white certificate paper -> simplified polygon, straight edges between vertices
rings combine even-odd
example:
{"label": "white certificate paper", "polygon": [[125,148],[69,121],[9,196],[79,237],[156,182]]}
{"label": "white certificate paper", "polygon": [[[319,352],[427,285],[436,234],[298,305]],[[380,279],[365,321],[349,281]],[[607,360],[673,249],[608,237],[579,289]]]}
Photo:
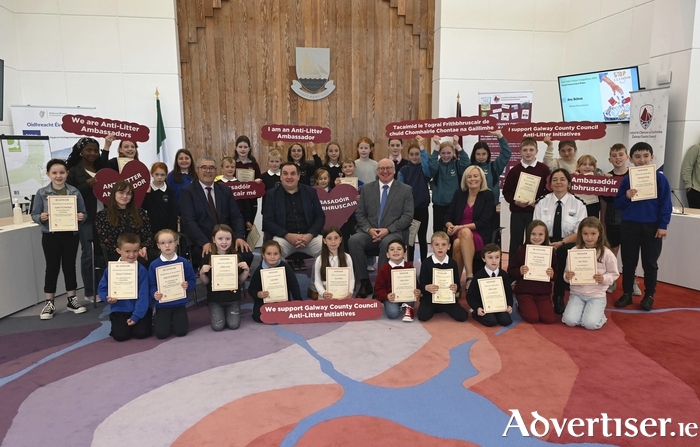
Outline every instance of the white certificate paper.
{"label": "white certificate paper", "polygon": [[77,196],[71,195],[56,195],[48,197],[49,230],[52,232],[65,231],[78,231],[77,208]]}
{"label": "white certificate paper", "polygon": [[350,287],[350,267],[326,267],[326,292],[331,293],[332,295],[332,299],[343,299],[351,292]]}
{"label": "white certificate paper", "polygon": [[637,189],[637,194],[630,201],[637,201],[653,199],[657,198],[656,171],[655,165],[645,165],[647,166],[633,167],[629,168],[630,189]]}
{"label": "white certificate paper", "polygon": [[157,291],[162,293],[161,303],[173,301],[188,297],[186,291],[181,284],[185,281],[183,264],[179,262],[173,264],[161,266],[156,268]]}
{"label": "white certificate paper", "polygon": [[228,255],[211,255],[211,277],[212,291],[229,291],[238,290],[238,256],[234,254]]}
{"label": "white certificate paper", "polygon": [[356,177],[340,177],[340,184],[348,184],[352,186],[357,190],[358,188],[358,178]]}
{"label": "white certificate paper", "polygon": [[437,292],[432,295],[432,302],[439,304],[451,304],[456,302],[455,297],[455,293],[450,290],[450,285],[455,283],[454,278],[454,273],[452,269],[443,269],[433,268],[433,280],[432,284],[437,285],[439,288]]}
{"label": "white certificate paper", "polygon": [[391,269],[391,283],[392,291],[395,295],[394,302],[415,302],[415,296],[414,292],[416,288],[416,272],[415,268],[408,268],[398,269]]}
{"label": "white certificate paper", "polygon": [[255,171],[252,169],[246,169],[238,168],[240,169],[236,169],[236,176],[239,181],[242,182],[254,181],[255,179]]}
{"label": "white certificate paper", "polygon": [[269,297],[263,300],[266,303],[279,302],[288,301],[288,296],[285,269],[284,267],[276,267],[274,268],[262,269],[261,272],[262,290],[269,292]]}
{"label": "white certificate paper", "polygon": [[409,246],[414,246],[417,233],[420,227],[421,223],[420,221],[414,219],[411,224],[409,228],[409,232],[408,243]]}
{"label": "white certificate paper", "polygon": [[251,250],[255,248],[259,240],[261,235],[259,231],[255,225],[254,224],[249,233],[246,241],[251,248]]}
{"label": "white certificate paper", "polygon": [[108,296],[117,300],[128,299],[138,299],[138,294],[137,288],[138,280],[138,266],[136,262],[131,263],[122,261],[110,261],[108,264],[109,275],[108,273]]}
{"label": "white certificate paper", "polygon": [[507,303],[502,276],[497,276],[495,277],[483,278],[477,279],[482,301],[483,308],[485,313],[490,313],[505,312],[507,309]]}
{"label": "white certificate paper", "polygon": [[530,203],[534,202],[540,185],[541,177],[522,172],[521,171],[514,196],[514,200],[519,202]]}
{"label": "white certificate paper", "polygon": [[551,278],[547,275],[546,270],[551,267],[551,263],[553,250],[553,246],[539,245],[534,245],[528,244],[526,246],[525,261],[524,265],[528,266],[528,272],[524,275],[524,279],[529,280],[545,282],[550,282]]}
{"label": "white certificate paper", "polygon": [[573,271],[576,275],[571,279],[570,284],[575,285],[592,285],[597,284],[593,276],[597,273],[596,254],[596,249],[570,249],[568,252],[568,257],[567,262],[569,265],[569,271]]}

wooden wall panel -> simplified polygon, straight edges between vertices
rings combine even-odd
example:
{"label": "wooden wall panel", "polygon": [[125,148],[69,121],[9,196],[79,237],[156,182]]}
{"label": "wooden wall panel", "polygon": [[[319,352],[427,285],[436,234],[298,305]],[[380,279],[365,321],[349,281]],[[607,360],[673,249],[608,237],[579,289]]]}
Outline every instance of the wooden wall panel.
{"label": "wooden wall panel", "polygon": [[[365,135],[375,141],[375,159],[387,155],[387,144],[383,131],[387,123],[407,119],[431,118],[432,67],[435,0],[177,0],[178,25],[186,146],[198,157],[207,153],[219,159],[233,154],[235,137],[245,134],[251,139],[255,156],[266,170],[267,152],[275,143],[261,139],[260,130],[263,125],[272,123],[328,126],[347,157],[355,158],[355,141]],[[331,58],[330,78],[337,88],[330,96],[318,101],[310,101],[299,97],[289,88],[296,77],[296,46],[330,48]],[[321,155],[326,144],[315,146]]]}

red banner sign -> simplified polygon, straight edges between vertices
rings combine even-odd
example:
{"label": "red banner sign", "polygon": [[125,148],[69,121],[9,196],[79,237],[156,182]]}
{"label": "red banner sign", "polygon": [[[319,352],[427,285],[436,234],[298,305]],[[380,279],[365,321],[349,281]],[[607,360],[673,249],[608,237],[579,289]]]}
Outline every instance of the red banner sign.
{"label": "red banner sign", "polygon": [[582,122],[544,122],[542,123],[529,123],[517,125],[509,125],[502,128],[502,132],[505,138],[510,141],[520,141],[526,138],[532,138],[541,142],[548,134],[554,140],[590,140],[603,138],[606,134],[606,123]]}
{"label": "red banner sign", "polygon": [[317,143],[323,143],[331,141],[331,130],[325,127],[282,124],[270,124],[263,126],[261,131],[263,139],[270,141],[301,142],[307,142],[311,141]]}
{"label": "red banner sign", "polygon": [[261,318],[263,322],[270,324],[294,324],[303,323],[336,322],[358,321],[376,319],[382,315],[382,306],[379,301],[372,299],[345,299],[340,300],[298,301],[292,301],[264,304],[261,309]]}
{"label": "red banner sign", "polygon": [[265,195],[265,187],[264,183],[250,182],[244,182],[231,181],[223,183],[231,189],[233,195],[236,200],[245,199],[251,199],[261,197]]}
{"label": "red banner sign", "polygon": [[600,196],[616,196],[622,181],[622,177],[614,177],[572,174],[572,179],[570,188],[570,192],[574,194],[588,194]]}
{"label": "red banner sign", "polygon": [[349,218],[355,211],[358,205],[357,197],[359,192],[352,186],[347,184],[341,184],[336,186],[329,193],[320,188],[316,188],[319,199],[326,218],[325,223],[325,227],[333,225],[340,227],[346,223]]}
{"label": "red banner sign", "polygon": [[124,180],[130,183],[134,189],[134,198],[136,205],[140,207],[145,197],[147,191],[150,185],[150,173],[148,167],[138,160],[132,160],[125,165],[121,173],[109,168],[104,168],[97,172],[93,186],[93,190],[96,198],[106,205],[109,205],[109,200],[114,183],[120,180]]}
{"label": "red banner sign", "polygon": [[78,115],[71,115],[67,114],[62,117],[62,129],[67,132],[83,136],[104,137],[110,134],[114,134],[117,140],[126,140],[134,142],[145,142],[149,140],[150,129],[146,126],[140,124],[97,117]]}
{"label": "red banner sign", "polygon": [[494,117],[464,116],[453,118],[443,118],[424,120],[403,121],[399,122],[391,123],[386,126],[386,136],[390,138],[394,137],[399,138],[412,138],[419,135],[426,136],[430,136],[478,135],[497,130],[497,121]]}

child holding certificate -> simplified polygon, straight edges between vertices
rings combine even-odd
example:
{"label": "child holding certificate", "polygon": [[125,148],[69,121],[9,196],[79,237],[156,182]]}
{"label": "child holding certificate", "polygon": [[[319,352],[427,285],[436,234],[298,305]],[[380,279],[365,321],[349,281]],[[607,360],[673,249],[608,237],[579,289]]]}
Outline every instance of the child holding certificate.
{"label": "child holding certificate", "polygon": [[577,272],[569,269],[565,272],[564,279],[571,284],[571,291],[568,304],[561,321],[570,326],[582,326],[590,330],[600,329],[607,320],[604,313],[606,305],[606,290],[619,276],[616,258],[608,247],[603,226],[599,219],[595,217],[586,217],[579,226],[576,247],[572,249],[569,258],[569,264],[573,262],[573,254],[575,250],[590,249],[595,249],[595,272],[589,284],[575,285],[575,279]]}
{"label": "child holding certificate", "polygon": [[[248,137],[244,135],[240,135],[235,142],[235,147],[234,158],[236,162],[236,169],[252,171],[251,175],[256,183],[262,183],[260,168],[255,158],[251,152],[251,143]],[[253,226],[258,209],[257,198],[255,199],[240,199],[245,201],[245,207],[239,206],[246,222],[247,231]],[[246,181],[247,179],[238,176],[240,181]]]}
{"label": "child holding certificate", "polygon": [[[433,250],[433,255],[423,260],[419,279],[420,289],[422,293],[418,310],[418,320],[427,321],[431,319],[435,313],[444,312],[457,321],[462,322],[468,320],[468,313],[457,301],[460,292],[459,288],[460,276],[457,263],[447,255],[450,245],[450,237],[444,232],[440,231],[433,234],[431,238],[431,246]],[[451,303],[442,301],[437,297],[441,287],[435,280],[435,269],[442,271],[447,271],[450,278],[448,298],[452,298]]]}
{"label": "child holding certificate", "polygon": [[343,155],[338,143],[332,141],[327,144],[322,167],[328,171],[329,175],[328,188],[331,189],[335,184],[335,180],[340,176],[341,170],[341,162],[343,159]]}
{"label": "child holding certificate", "polygon": [[248,290],[254,301],[254,306],[252,314],[253,321],[261,322],[261,310],[264,300],[270,297],[270,292],[263,288],[261,271],[264,269],[270,269],[280,267],[284,268],[288,300],[302,300],[298,281],[293,269],[287,263],[281,259],[281,247],[277,241],[271,239],[264,242],[261,249],[262,255],[262,262],[259,268],[253,273]]}
{"label": "child holding certificate", "polygon": [[78,189],[66,183],[68,172],[66,161],[58,159],[51,159],[47,164],[47,175],[52,182],[48,185],[37,190],[32,209],[32,220],[40,225],[42,236],[41,241],[46,263],[44,286],[46,303],[40,314],[40,319],[47,320],[53,318],[55,311],[54,297],[59,273],[62,266],[67,293],[67,309],[77,314],[84,313],[87,309],[78,303],[76,296],[77,283],[76,260],[79,241],[78,226],[87,216],[85,205]]}
{"label": "child holding certificate", "polygon": [[[116,341],[121,342],[132,338],[141,339],[151,337],[152,323],[152,313],[150,307],[148,272],[138,261],[140,246],[140,237],[132,233],[123,233],[117,240],[117,252],[120,256],[119,262],[125,264],[135,264],[136,278],[132,278],[124,274],[112,272],[108,266],[98,286],[98,294],[100,299],[110,304],[110,314],[111,330],[109,335]],[[122,293],[130,289],[133,293]],[[110,295],[110,294],[119,296],[119,298]]]}
{"label": "child holding certificate", "polygon": [[412,269],[414,279],[415,277],[415,271],[411,262],[405,261],[406,252],[405,248],[400,240],[394,240],[388,244],[386,256],[390,260],[382,266],[377,275],[373,298],[383,303],[385,312],[389,319],[396,319],[403,313],[403,322],[412,322],[414,319],[414,301],[420,298],[420,291],[417,287],[413,289],[413,301],[409,302],[401,302],[397,300],[396,291],[393,290],[392,283],[392,270],[405,269]]}
{"label": "child holding certificate", "polygon": [[[207,286],[207,298],[210,314],[210,324],[213,331],[220,331],[227,327],[231,329],[237,329],[240,325],[240,306],[241,294],[240,287],[249,276],[249,267],[244,261],[237,262],[237,267],[221,265],[221,271],[234,270],[238,276],[237,282],[239,287],[231,290],[221,290],[212,284],[212,275],[218,275],[219,263],[215,269],[212,260],[212,256],[219,255],[236,255],[233,231],[228,225],[221,224],[214,227],[211,241],[212,251],[203,258],[199,274],[201,282]],[[226,281],[225,277],[222,281]]]}
{"label": "child holding certificate", "polygon": [[[348,299],[352,298],[355,281],[352,260],[349,254],[346,254],[343,247],[343,238],[341,234],[341,230],[336,226],[331,226],[323,230],[323,242],[321,254],[314,262],[314,283],[316,299]],[[341,267],[349,269],[348,274],[348,283],[346,287],[345,294],[338,296],[327,290],[327,280],[326,275],[328,267],[333,268]]]}
{"label": "child holding certificate", "polygon": [[[506,326],[512,324],[511,314],[513,301],[511,285],[512,281],[508,273],[500,268],[501,251],[498,245],[491,243],[484,246],[480,253],[486,266],[477,272],[467,292],[467,301],[472,310],[472,316],[474,320],[488,327],[497,325]],[[496,287],[482,287],[482,280],[501,279]]]}
{"label": "child holding certificate", "polygon": [[178,256],[176,251],[178,244],[178,234],[172,230],[166,229],[156,233],[155,240],[161,252],[161,256],[153,260],[149,267],[149,295],[155,299],[155,334],[158,339],[166,339],[173,331],[177,337],[188,335],[188,318],[186,308],[188,300],[187,293],[195,288],[196,280],[196,275],[192,266],[186,259]]}
{"label": "child holding certificate", "polygon": [[[529,323],[541,322],[547,324],[554,323],[557,319],[552,303],[552,283],[556,277],[557,261],[555,251],[551,249],[547,226],[540,220],[535,220],[527,227],[525,244],[519,247],[515,254],[509,261],[508,273],[516,282],[513,291],[518,301],[518,310],[523,320]],[[549,280],[545,281],[539,278],[535,279],[527,279],[530,270],[526,262],[528,245],[541,247],[550,252],[550,260],[545,272]],[[543,261],[535,255],[535,260],[527,260],[531,262],[538,260]]]}

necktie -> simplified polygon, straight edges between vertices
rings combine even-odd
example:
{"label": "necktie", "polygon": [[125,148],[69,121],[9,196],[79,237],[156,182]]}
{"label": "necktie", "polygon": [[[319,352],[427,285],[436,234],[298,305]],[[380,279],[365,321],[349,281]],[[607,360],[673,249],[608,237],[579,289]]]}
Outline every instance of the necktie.
{"label": "necktie", "polygon": [[496,277],[496,273],[494,272],[493,271],[491,277]]}
{"label": "necktie", "polygon": [[562,238],[562,231],[561,227],[562,215],[562,203],[559,199],[557,202],[557,206],[554,218],[552,237],[552,242],[559,242]]}
{"label": "necktie", "polygon": [[381,224],[384,213],[386,203],[388,196],[388,192],[389,186],[385,184],[382,188],[383,190],[380,202],[380,211],[379,215],[378,226],[381,227]]}
{"label": "necktie", "polygon": [[218,217],[217,213],[212,194],[211,195],[212,187],[206,187],[207,193],[208,202],[211,214],[215,224],[219,224]]}

